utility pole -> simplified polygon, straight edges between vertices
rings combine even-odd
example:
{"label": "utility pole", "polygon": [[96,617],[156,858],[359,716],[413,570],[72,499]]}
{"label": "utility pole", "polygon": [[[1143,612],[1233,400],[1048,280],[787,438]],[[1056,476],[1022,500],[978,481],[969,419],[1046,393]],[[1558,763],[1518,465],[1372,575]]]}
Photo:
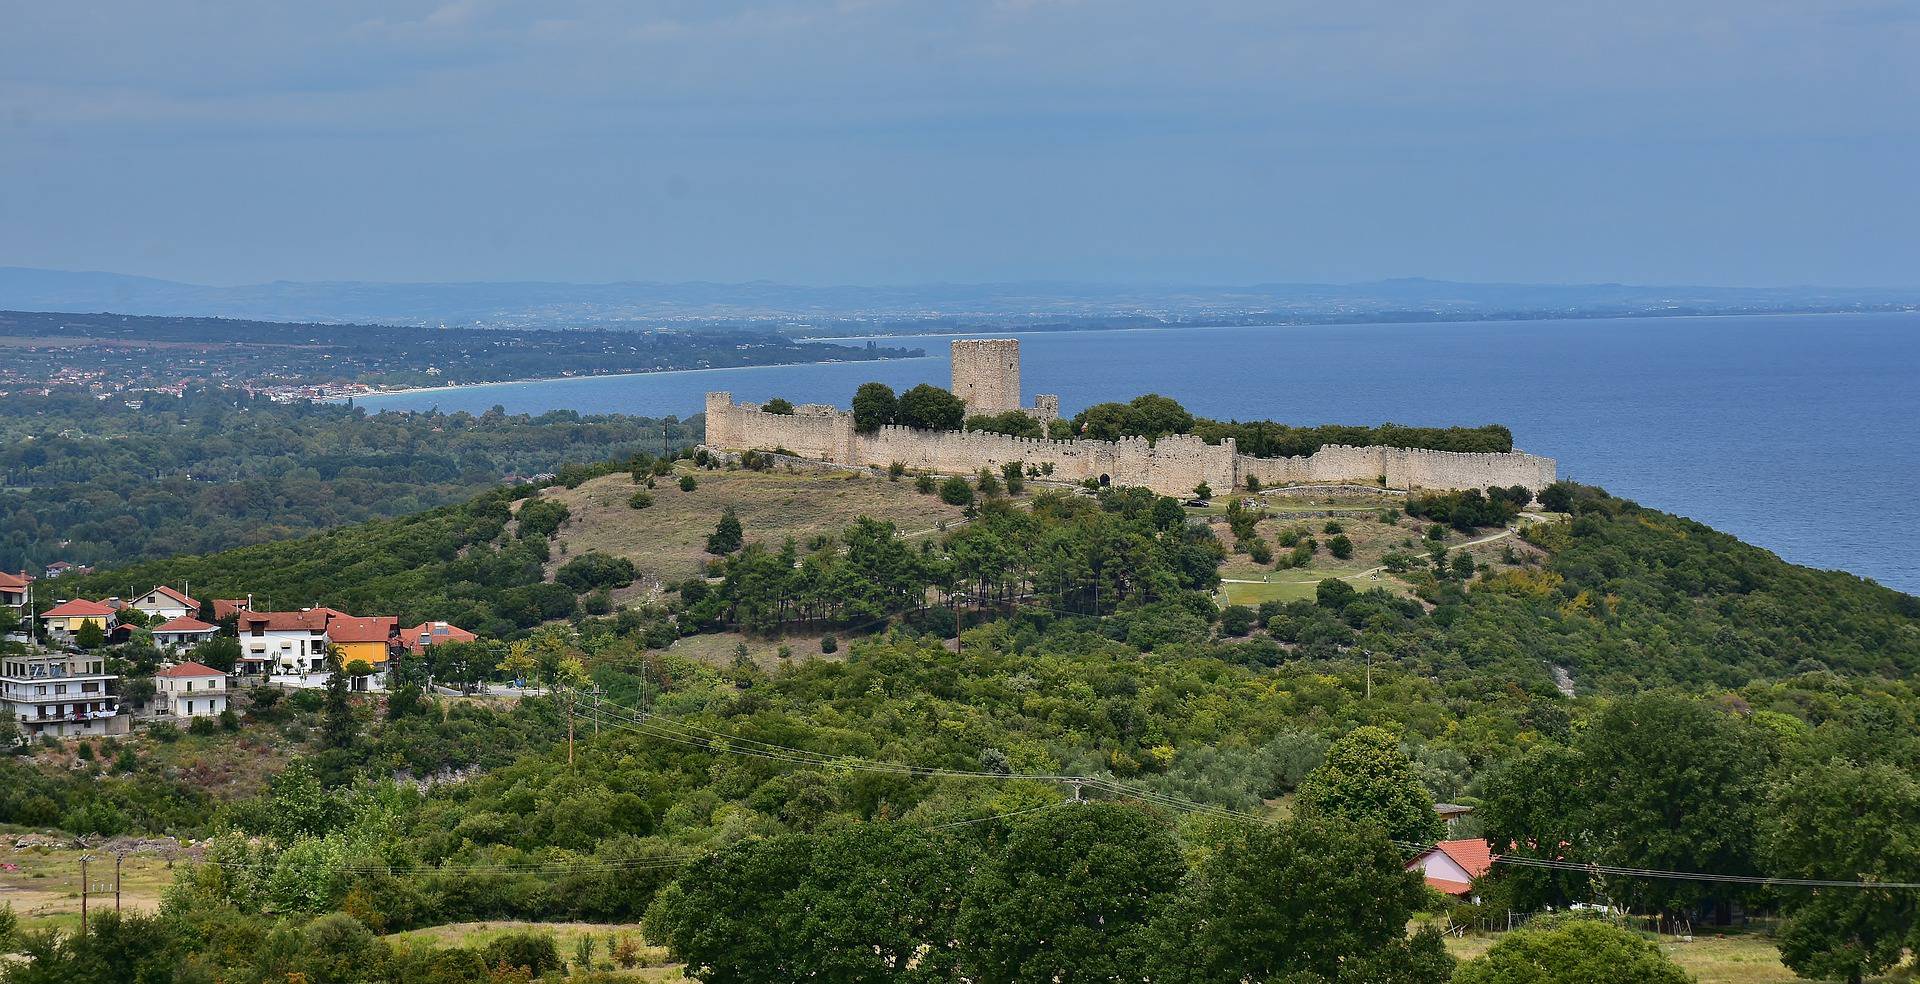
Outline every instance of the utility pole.
{"label": "utility pole", "polygon": [[1372,677],[1371,673],[1372,665],[1372,654],[1370,650],[1364,650],[1366,661],[1366,672],[1365,695],[1367,700],[1371,700],[1372,682]]}
{"label": "utility pole", "polygon": [[81,904],[82,928],[82,936],[87,935],[89,922],[88,899],[89,890],[88,867],[92,855],[83,854],[80,859],[82,881]]}
{"label": "utility pole", "polygon": [[568,715],[568,765],[572,766],[574,762],[574,710],[577,697],[577,692],[569,688],[569,696],[567,701]]}
{"label": "utility pole", "polygon": [[115,854],[115,876],[114,889],[115,911],[117,917],[121,911],[121,869],[125,854]]}

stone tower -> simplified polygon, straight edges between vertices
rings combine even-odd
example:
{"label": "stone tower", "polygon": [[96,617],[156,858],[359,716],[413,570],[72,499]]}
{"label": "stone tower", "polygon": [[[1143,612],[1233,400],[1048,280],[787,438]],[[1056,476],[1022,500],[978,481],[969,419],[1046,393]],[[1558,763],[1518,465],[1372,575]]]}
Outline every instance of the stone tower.
{"label": "stone tower", "polygon": [[951,342],[952,392],[965,402],[968,414],[995,414],[1020,408],[1021,396],[1019,340],[1015,339],[962,339]]}

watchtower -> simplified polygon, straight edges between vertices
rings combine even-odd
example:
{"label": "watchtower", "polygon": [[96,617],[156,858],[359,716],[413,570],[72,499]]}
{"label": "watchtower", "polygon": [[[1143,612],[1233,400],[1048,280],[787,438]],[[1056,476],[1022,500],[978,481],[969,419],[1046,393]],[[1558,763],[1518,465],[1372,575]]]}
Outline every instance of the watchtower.
{"label": "watchtower", "polygon": [[1021,396],[1019,340],[1015,339],[962,339],[951,342],[952,392],[965,402],[968,414],[995,414],[1020,408]]}

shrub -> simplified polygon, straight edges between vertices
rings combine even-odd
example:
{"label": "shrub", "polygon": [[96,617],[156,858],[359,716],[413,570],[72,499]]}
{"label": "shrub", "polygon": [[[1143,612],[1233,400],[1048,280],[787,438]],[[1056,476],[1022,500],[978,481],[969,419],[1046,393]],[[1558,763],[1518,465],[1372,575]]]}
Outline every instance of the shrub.
{"label": "shrub", "polygon": [[1251,560],[1256,564],[1265,565],[1271,563],[1273,559],[1273,550],[1263,538],[1256,537],[1247,544],[1247,551]]}
{"label": "shrub", "polygon": [[504,966],[525,971],[536,978],[553,971],[563,970],[565,966],[559,955],[552,935],[544,933],[522,932],[506,934],[488,943],[482,953],[489,967]]}
{"label": "shrub", "polygon": [[1203,482],[1195,487],[1194,492],[1195,498],[1205,501],[1211,500],[1213,492],[1207,483]]}
{"label": "shrub", "polygon": [[1351,558],[1353,551],[1353,543],[1345,534],[1334,535],[1328,543],[1329,552],[1336,558],[1343,559]]}
{"label": "shrub", "polygon": [[822,637],[820,644],[821,651],[824,653],[836,653],[839,647],[836,635],[828,634]]}
{"label": "shrub", "polygon": [[686,492],[693,492],[697,487],[697,480],[691,475],[681,476],[678,484],[681,491]]}
{"label": "shrub", "polygon": [[219,724],[223,729],[230,732],[239,730],[240,722],[238,715],[230,707],[222,710],[218,718]]}
{"label": "shrub", "polygon": [[77,758],[83,761],[91,761],[95,759],[95,754],[93,746],[90,742],[83,741],[77,744],[76,753]]}
{"label": "shrub", "polygon": [[985,497],[994,497],[1001,493],[1002,487],[999,479],[991,469],[983,467],[979,470],[976,481],[976,485],[980,494]]}
{"label": "shrub", "polygon": [[942,500],[948,504],[956,506],[967,506],[972,504],[975,498],[973,489],[964,478],[953,476],[941,483],[939,493]]}
{"label": "shrub", "polygon": [[641,490],[633,493],[628,502],[630,508],[637,509],[644,509],[653,506],[653,497],[647,491]]}
{"label": "shrub", "polygon": [[743,528],[732,506],[725,507],[713,533],[707,538],[706,552],[717,555],[725,555],[739,549],[743,543]]}
{"label": "shrub", "polygon": [[1256,475],[1248,474],[1246,482],[1246,486],[1249,492],[1257,493],[1261,490],[1262,486],[1259,479]]}
{"label": "shrub", "polygon": [[1223,633],[1234,636],[1245,636],[1249,634],[1257,619],[1255,611],[1247,606],[1235,604],[1227,607],[1222,613],[1221,626]]}
{"label": "shrub", "polygon": [[922,494],[933,494],[936,490],[936,483],[934,477],[928,474],[921,474],[916,478],[915,485],[916,491]]}
{"label": "shrub", "polygon": [[631,583],[637,575],[637,570],[631,560],[623,557],[616,557],[596,551],[590,551],[572,558],[559,568],[555,576],[556,581],[580,593],[602,588],[622,587]]}
{"label": "shrub", "polygon": [[161,743],[171,743],[178,740],[180,736],[180,730],[173,723],[161,721],[151,724],[147,730],[148,736]]}
{"label": "shrub", "polygon": [[217,724],[212,717],[199,716],[193,718],[188,727],[189,733],[199,736],[213,735],[217,730]]}
{"label": "shrub", "polygon": [[905,464],[898,461],[894,461],[889,464],[887,471],[888,476],[890,480],[896,481],[905,474],[906,470]]}
{"label": "shrub", "polygon": [[1328,534],[1339,534],[1344,532],[1344,527],[1338,521],[1330,520],[1324,524],[1323,531]]}

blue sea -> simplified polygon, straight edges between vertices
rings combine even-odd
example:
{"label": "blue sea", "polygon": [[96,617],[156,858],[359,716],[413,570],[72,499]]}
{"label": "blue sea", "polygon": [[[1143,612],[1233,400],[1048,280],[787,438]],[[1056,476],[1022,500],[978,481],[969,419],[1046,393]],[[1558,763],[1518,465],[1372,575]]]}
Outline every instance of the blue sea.
{"label": "blue sea", "polygon": [[[1197,413],[1222,418],[1268,418],[1294,423],[1507,424],[1521,449],[1558,458],[1561,474],[1728,531],[1799,564],[1842,569],[1920,594],[1920,314],[1825,315],[1210,328],[1022,334],[1024,392],[1060,394],[1064,411],[1153,391],[1175,397]],[[926,348],[930,356],[911,360],[694,371],[489,385],[363,398],[369,409],[485,410],[497,404],[515,413],[565,408],[583,412],[689,416],[701,411],[707,390],[729,390],[739,400],[846,403],[857,384],[876,379],[900,387],[949,379],[945,336],[888,342]]]}

